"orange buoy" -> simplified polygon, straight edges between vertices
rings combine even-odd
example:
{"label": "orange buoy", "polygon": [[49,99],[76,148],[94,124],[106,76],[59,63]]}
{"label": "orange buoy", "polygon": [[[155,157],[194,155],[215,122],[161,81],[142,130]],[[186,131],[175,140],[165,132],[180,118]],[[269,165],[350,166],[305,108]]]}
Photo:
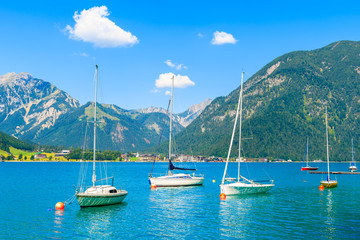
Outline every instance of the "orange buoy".
{"label": "orange buoy", "polygon": [[319,188],[320,191],[323,191],[324,190],[324,186],[322,185],[320,185]]}
{"label": "orange buoy", "polygon": [[155,184],[151,184],[151,189],[156,189],[156,185]]}
{"label": "orange buoy", "polygon": [[57,202],[59,203],[56,203],[55,208],[55,210],[64,210],[65,206],[65,204],[61,202]]}
{"label": "orange buoy", "polygon": [[223,200],[227,199],[226,198],[226,195],[223,193],[220,194],[220,199]]}

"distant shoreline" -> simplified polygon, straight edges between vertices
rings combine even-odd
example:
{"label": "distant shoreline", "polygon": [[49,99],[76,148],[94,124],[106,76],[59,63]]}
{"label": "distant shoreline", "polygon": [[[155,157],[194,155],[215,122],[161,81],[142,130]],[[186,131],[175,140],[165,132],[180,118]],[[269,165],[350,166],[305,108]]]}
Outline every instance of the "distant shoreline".
{"label": "distant shoreline", "polygon": [[[87,160],[83,161],[77,160],[52,160],[54,161],[44,160],[45,161],[37,160],[36,161],[30,160],[23,161],[15,160],[2,160],[1,162],[13,162],[20,163],[18,162],[29,163],[39,163],[41,162],[46,163],[65,162],[70,162],[68,163],[75,162],[92,162],[92,160]],[[240,162],[243,163],[302,163],[302,161],[290,161],[292,162],[284,161],[272,161],[266,162],[252,161],[248,161],[246,162]],[[128,163],[152,163],[152,161],[122,161],[110,160],[106,160],[104,161],[95,161],[98,162],[109,162]],[[330,161],[330,163],[351,163],[351,161]],[[204,163],[225,163],[226,161],[221,162],[217,161],[209,161]],[[315,164],[320,163],[326,163],[326,161],[321,161],[323,162],[310,162]],[[197,161],[193,163],[203,163],[202,161]],[[155,161],[158,162],[162,162],[166,163],[169,161]],[[180,163],[180,161],[171,161],[173,162]],[[191,163],[193,162],[182,162],[185,163]],[[235,163],[237,162],[235,161],[229,161]]]}

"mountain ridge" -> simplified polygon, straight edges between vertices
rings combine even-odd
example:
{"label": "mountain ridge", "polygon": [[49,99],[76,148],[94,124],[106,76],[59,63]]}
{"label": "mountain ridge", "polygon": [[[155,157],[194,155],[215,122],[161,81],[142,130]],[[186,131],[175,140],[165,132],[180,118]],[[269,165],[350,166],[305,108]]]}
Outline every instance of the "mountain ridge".
{"label": "mountain ridge", "polygon": [[[350,136],[359,138],[360,116],[360,91],[358,87],[360,83],[360,42],[340,41],[328,45],[322,48],[309,51],[296,51],[285,54],[268,63],[244,83],[243,112],[243,137],[254,139],[244,141],[242,150],[246,157],[266,157],[301,160],[307,136],[311,138],[310,154],[313,159],[324,159],[325,153],[324,142],[325,128],[324,121],[325,105],[328,105],[329,119],[329,138],[333,147],[331,157],[337,159],[349,159],[350,155],[345,154],[344,149],[349,150]],[[239,86],[227,96],[216,98],[188,127],[192,151],[199,155],[211,155],[226,156],[229,142],[235,113],[239,91]],[[180,142],[186,142],[187,137],[182,131],[177,137]],[[190,153],[189,146],[178,147],[180,151]],[[234,143],[234,153],[236,148]]]}
{"label": "mountain ridge", "polygon": [[[68,147],[83,147],[84,138],[78,137],[85,133],[87,121],[92,121],[93,108],[93,104],[89,102],[81,106],[79,102],[66,93],[50,83],[38,78],[34,78],[31,74],[23,72],[18,74],[14,73],[10,73],[0,76],[0,130],[16,137],[47,145],[49,144]],[[146,149],[158,143],[159,135],[166,117],[166,111],[142,113],[136,111],[123,109],[113,104],[99,104],[98,115],[106,124],[99,124],[99,135],[103,140],[99,144],[99,149],[105,149],[127,151],[137,151]],[[179,117],[174,116],[174,132],[177,133],[184,128],[178,123]],[[167,121],[164,132],[169,132]],[[162,139],[166,140],[166,136]]]}
{"label": "mountain ridge", "polygon": [[[199,116],[204,109],[210,104],[212,100],[208,97],[207,99],[200,103],[192,105],[186,110],[183,112],[177,114],[173,112],[173,120],[177,121],[179,123],[184,127],[187,127],[195,118]],[[151,106],[151,107],[136,109],[138,110],[132,110],[142,113],[162,113],[166,114],[167,110],[160,107],[155,107]]]}

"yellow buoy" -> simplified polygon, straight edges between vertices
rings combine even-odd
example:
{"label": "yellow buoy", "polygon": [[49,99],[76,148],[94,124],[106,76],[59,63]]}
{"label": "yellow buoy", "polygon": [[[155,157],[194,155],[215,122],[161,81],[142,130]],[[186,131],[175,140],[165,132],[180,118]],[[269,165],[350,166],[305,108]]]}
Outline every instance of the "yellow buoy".
{"label": "yellow buoy", "polygon": [[324,190],[324,186],[322,185],[320,185],[319,188],[320,191],[323,191]]}
{"label": "yellow buoy", "polygon": [[214,184],[216,182],[214,178],[212,181]]}
{"label": "yellow buoy", "polygon": [[226,198],[226,195],[223,193],[220,194],[220,199],[223,200],[227,199]]}
{"label": "yellow buoy", "polygon": [[55,210],[64,210],[65,206],[65,204],[61,202],[57,202],[59,203],[56,203],[55,208]]}

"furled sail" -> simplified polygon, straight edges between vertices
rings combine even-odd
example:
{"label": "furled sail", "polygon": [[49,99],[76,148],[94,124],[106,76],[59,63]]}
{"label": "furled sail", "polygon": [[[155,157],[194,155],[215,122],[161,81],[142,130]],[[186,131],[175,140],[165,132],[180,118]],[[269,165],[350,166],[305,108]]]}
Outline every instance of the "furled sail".
{"label": "furled sail", "polygon": [[169,169],[172,170],[185,170],[192,171],[196,171],[196,169],[186,168],[181,168],[174,166],[170,160],[169,161]]}

